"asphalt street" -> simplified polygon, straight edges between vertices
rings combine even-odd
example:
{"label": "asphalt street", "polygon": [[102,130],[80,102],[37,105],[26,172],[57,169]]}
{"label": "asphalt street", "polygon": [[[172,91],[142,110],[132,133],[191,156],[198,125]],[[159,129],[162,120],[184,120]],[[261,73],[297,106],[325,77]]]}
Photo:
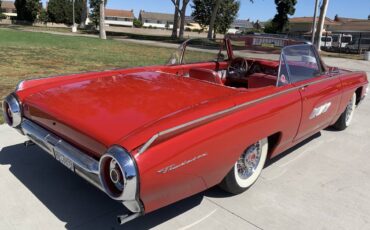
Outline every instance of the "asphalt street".
{"label": "asphalt street", "polygon": [[[123,206],[113,201],[106,195],[72,173],[35,145],[27,148],[23,144],[25,138],[5,125],[0,126],[0,229],[126,229],[244,229],[295,229],[370,229],[370,102],[367,98],[357,110],[351,127],[344,131],[324,130],[296,147],[285,152],[282,157],[270,162],[254,186],[241,195],[230,196],[216,187],[181,201],[120,226],[116,222],[116,216],[124,212]],[[370,62],[353,61],[334,59],[326,60],[342,67],[370,71]]]}

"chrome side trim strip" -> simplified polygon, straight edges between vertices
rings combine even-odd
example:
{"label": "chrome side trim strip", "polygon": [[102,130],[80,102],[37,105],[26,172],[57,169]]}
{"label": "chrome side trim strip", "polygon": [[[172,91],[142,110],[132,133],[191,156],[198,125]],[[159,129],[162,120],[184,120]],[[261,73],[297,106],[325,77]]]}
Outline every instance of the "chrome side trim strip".
{"label": "chrome side trim strip", "polygon": [[312,85],[316,84],[336,78],[337,77],[329,77],[308,83],[303,86],[302,85],[293,87],[286,90],[282,91],[251,101],[246,102],[229,108],[197,119],[191,121],[174,127],[160,132],[154,135],[142,146],[138,152],[138,156],[145,152],[156,140],[169,134],[183,129],[190,128],[198,124],[206,122],[216,118],[223,115],[230,113],[248,106],[254,105],[255,104],[287,93]]}

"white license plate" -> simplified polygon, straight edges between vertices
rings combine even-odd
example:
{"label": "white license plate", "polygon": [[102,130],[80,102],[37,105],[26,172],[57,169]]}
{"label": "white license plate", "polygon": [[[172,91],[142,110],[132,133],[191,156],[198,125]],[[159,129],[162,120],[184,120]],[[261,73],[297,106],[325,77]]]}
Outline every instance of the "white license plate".
{"label": "white license plate", "polygon": [[63,155],[56,151],[54,151],[55,157],[55,159],[61,163],[66,167],[72,171],[74,171],[74,165],[72,161],[73,160],[71,160]]}

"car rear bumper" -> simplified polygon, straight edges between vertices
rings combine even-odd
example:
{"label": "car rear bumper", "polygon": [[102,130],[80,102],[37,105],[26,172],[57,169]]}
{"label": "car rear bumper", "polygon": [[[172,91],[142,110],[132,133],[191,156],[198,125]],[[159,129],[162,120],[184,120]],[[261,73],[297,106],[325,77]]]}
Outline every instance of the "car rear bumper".
{"label": "car rear bumper", "polygon": [[[34,143],[40,147],[69,169],[102,191],[105,192],[104,188],[99,177],[99,162],[52,133],[33,122],[27,119],[23,119],[20,128],[23,134],[29,138]],[[133,199],[135,200],[122,201],[123,205],[131,212],[131,214],[120,216],[118,218],[119,223],[122,224],[131,220],[143,214],[144,213],[144,209],[139,199]]]}

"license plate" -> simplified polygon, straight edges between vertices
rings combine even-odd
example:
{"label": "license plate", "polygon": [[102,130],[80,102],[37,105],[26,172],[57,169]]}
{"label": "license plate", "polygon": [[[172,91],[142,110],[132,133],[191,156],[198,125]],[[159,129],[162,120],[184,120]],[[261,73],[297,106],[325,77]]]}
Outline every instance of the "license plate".
{"label": "license plate", "polygon": [[54,151],[55,157],[55,159],[61,163],[66,167],[72,171],[74,171],[74,165],[72,161],[73,160],[71,160],[63,155],[57,151]]}

